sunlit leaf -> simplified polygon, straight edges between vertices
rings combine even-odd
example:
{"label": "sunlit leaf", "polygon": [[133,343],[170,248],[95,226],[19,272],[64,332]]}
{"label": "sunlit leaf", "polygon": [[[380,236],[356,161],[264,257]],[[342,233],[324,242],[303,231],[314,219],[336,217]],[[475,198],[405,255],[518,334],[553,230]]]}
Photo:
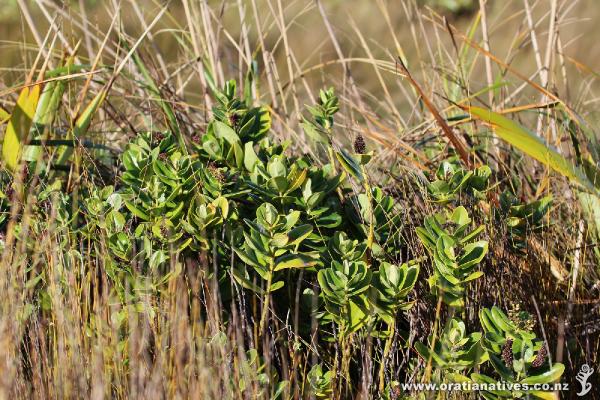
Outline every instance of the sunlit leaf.
{"label": "sunlit leaf", "polygon": [[2,149],[2,157],[7,167],[13,171],[17,168],[23,147],[28,135],[36,108],[39,100],[40,92],[40,85],[36,85],[32,87],[25,87],[21,92],[9,121],[5,134]]}
{"label": "sunlit leaf", "polygon": [[511,120],[500,114],[478,107],[469,107],[468,110],[473,117],[489,124],[493,127],[495,132],[499,137],[523,152],[551,168],[562,175],[592,191],[594,190],[594,186],[580,169],[576,167],[553,148],[547,144],[540,138],[516,122]]}

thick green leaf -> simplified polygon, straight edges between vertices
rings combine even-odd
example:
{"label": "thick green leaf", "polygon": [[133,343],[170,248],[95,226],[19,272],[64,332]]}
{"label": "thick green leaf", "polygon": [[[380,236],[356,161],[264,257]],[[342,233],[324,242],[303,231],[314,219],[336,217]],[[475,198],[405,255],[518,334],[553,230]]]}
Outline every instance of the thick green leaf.
{"label": "thick green leaf", "polygon": [[123,200],[127,208],[136,216],[141,219],[145,221],[149,221],[149,216],[143,211],[139,208],[137,207],[131,202],[127,200]]}
{"label": "thick green leaf", "polygon": [[352,156],[342,149],[340,152],[335,153],[336,157],[346,172],[353,176],[360,181],[364,179],[359,162],[352,157]]}
{"label": "thick green leaf", "polygon": [[306,225],[301,225],[291,230],[288,234],[289,240],[289,244],[294,246],[300,243],[311,234],[313,230],[312,226],[305,224]]}
{"label": "thick green leaf", "polygon": [[262,295],[264,291],[257,285],[252,282],[246,271],[236,268],[232,268],[231,271],[233,276],[236,280],[239,283],[245,288],[253,291],[254,292]]}
{"label": "thick green leaf", "polygon": [[306,120],[300,124],[302,128],[308,137],[317,142],[325,144],[329,142],[327,135],[323,133],[316,127],[310,122]]}
{"label": "thick green leaf", "polygon": [[448,378],[449,382],[456,383],[468,382],[472,382],[472,381],[469,377],[456,373],[449,373],[445,376]]}
{"label": "thick green leaf", "polygon": [[278,258],[276,261],[275,269],[273,270],[277,271],[285,269],[292,269],[307,268],[312,266],[316,264],[317,260],[304,254],[288,254]]}
{"label": "thick green leaf", "polygon": [[368,311],[367,307],[366,302],[363,298],[359,298],[355,300],[350,300],[349,304],[349,308],[350,330],[355,331],[361,328],[367,322],[368,318]]}
{"label": "thick green leaf", "polygon": [[499,335],[503,333],[494,323],[492,318],[491,311],[485,307],[484,309],[480,310],[479,315],[480,321],[483,328],[487,337],[487,333]]}
{"label": "thick green leaf", "polygon": [[555,363],[550,370],[547,371],[542,374],[528,377],[522,380],[521,383],[526,384],[539,384],[550,383],[554,382],[559,379],[562,375],[564,371],[565,367],[562,363]]}
{"label": "thick green leaf", "polygon": [[284,281],[279,281],[272,283],[272,284],[270,288],[270,293],[271,293],[283,287],[284,285]]}
{"label": "thick green leaf", "polygon": [[254,150],[253,146],[253,142],[247,142],[244,146],[244,165],[246,169],[250,172],[254,172],[254,167],[257,163],[261,163],[257,156]]}
{"label": "thick green leaf", "polygon": [[212,122],[214,129],[215,135],[220,138],[225,139],[228,143],[232,145],[240,143],[240,139],[236,132],[230,127],[222,122],[216,120]]}
{"label": "thick green leaf", "polygon": [[150,258],[150,269],[154,269],[158,267],[163,263],[169,259],[169,256],[166,255],[164,251],[160,250],[153,252]]}
{"label": "thick green leaf", "polygon": [[242,249],[239,249],[235,247],[233,249],[234,251],[243,262],[251,266],[256,267],[260,267],[260,263],[251,255]]}
{"label": "thick green leaf", "polygon": [[290,175],[288,175],[289,185],[287,189],[286,193],[290,193],[300,187],[306,178],[307,174],[307,169],[304,169],[299,172],[296,169],[295,173],[290,173]]}
{"label": "thick green leaf", "polygon": [[276,233],[270,241],[271,245],[277,248],[281,248],[287,245],[288,243],[288,236],[284,233]]}
{"label": "thick green leaf", "polygon": [[498,374],[506,381],[513,381],[513,376],[512,367],[509,368],[504,362],[504,361],[494,354],[490,352],[489,359],[492,365]]}
{"label": "thick green leaf", "polygon": [[434,352],[436,351],[432,351],[426,346],[418,341],[414,345],[415,349],[419,354],[426,362],[430,359],[438,366],[443,367],[447,363]]}
{"label": "thick green leaf", "polygon": [[488,241],[477,241],[479,242],[472,243],[465,246],[463,250],[464,254],[458,261],[461,268],[465,269],[474,265],[478,264],[485,256],[488,250]]}
{"label": "thick green leaf", "polygon": [[219,209],[222,217],[226,219],[228,217],[229,211],[229,203],[228,201],[225,197],[221,196],[212,201],[212,205]]}
{"label": "thick green leaf", "polygon": [[494,306],[491,310],[491,314],[494,325],[499,328],[505,332],[513,332],[516,328],[514,324],[498,307]]}
{"label": "thick green leaf", "polygon": [[553,392],[532,391],[531,391],[527,393],[537,398],[544,400],[558,400],[559,398],[558,393],[554,392]]}

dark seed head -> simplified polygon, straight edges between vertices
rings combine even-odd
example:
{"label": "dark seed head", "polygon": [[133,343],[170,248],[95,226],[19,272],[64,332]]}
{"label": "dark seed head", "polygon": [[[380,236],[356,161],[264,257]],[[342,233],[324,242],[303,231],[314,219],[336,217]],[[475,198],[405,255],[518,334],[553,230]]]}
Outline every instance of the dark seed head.
{"label": "dark seed head", "polygon": [[239,120],[239,116],[236,114],[230,114],[228,118],[229,119],[229,123],[232,127],[236,127],[237,124]]}
{"label": "dark seed head", "polygon": [[196,144],[200,143],[201,137],[199,134],[196,134],[191,137],[192,142]]}
{"label": "dark seed head", "polygon": [[546,343],[544,342],[537,355],[533,361],[531,365],[536,368],[542,366],[544,363],[546,359],[547,354],[547,350]]}
{"label": "dark seed head", "polygon": [[28,178],[30,173],[30,169],[28,164],[26,163],[24,163],[22,167],[22,177],[23,181],[26,181]]}
{"label": "dark seed head", "polygon": [[393,400],[398,399],[399,399],[402,393],[401,394],[401,390],[400,385],[396,385],[391,391],[391,397]]}
{"label": "dark seed head", "polygon": [[521,305],[518,303],[512,305],[511,309],[509,309],[508,314],[509,319],[520,329],[530,331],[534,329],[536,322],[530,313],[521,309]]}
{"label": "dark seed head", "polygon": [[163,139],[164,141],[165,136],[163,133],[159,132],[154,132],[152,135],[152,145],[154,146],[158,146]]}
{"label": "dark seed head", "polygon": [[11,186],[8,186],[5,191],[5,196],[6,194],[7,199],[12,200],[12,198],[15,193],[14,189],[11,184]]}
{"label": "dark seed head", "polygon": [[164,238],[166,238],[168,236],[169,232],[169,230],[167,226],[166,225],[162,225],[160,229],[161,236]]}
{"label": "dark seed head", "polygon": [[41,204],[41,208],[47,213],[49,213],[52,207],[52,204],[50,200],[46,199]]}
{"label": "dark seed head", "polygon": [[507,340],[503,347],[502,352],[502,358],[505,364],[508,368],[512,368],[513,361],[513,357],[512,348],[513,340],[511,339],[507,339]]}
{"label": "dark seed head", "polygon": [[354,152],[358,154],[365,154],[366,152],[366,145],[363,136],[359,133],[354,142]]}
{"label": "dark seed head", "polygon": [[127,233],[131,233],[133,222],[133,220],[131,219],[129,219],[124,226],[124,231]]}
{"label": "dark seed head", "polygon": [[207,168],[210,173],[214,178],[216,180],[221,184],[225,183],[224,182],[224,177],[223,173],[217,166],[214,162],[210,162],[209,164],[208,162]]}
{"label": "dark seed head", "polygon": [[168,156],[166,152],[163,152],[159,154],[158,158],[163,161],[165,161],[166,160]]}

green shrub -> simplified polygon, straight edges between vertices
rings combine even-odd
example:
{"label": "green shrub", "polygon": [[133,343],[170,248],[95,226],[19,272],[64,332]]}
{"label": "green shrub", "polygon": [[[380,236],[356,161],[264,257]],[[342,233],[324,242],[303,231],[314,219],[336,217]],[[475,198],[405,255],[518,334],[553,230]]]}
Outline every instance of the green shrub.
{"label": "green shrub", "polygon": [[[393,349],[409,346],[406,313],[416,303],[412,292],[418,284],[423,258],[411,259],[415,253],[406,242],[406,215],[394,198],[372,183],[366,167],[372,157],[361,136],[351,151],[333,146],[331,139],[339,102],[332,89],[321,91],[318,104],[308,108],[312,118],[305,118],[301,126],[310,137],[327,148],[328,163],[319,167],[310,157],[290,155],[289,143],[275,143],[269,136],[271,124],[270,112],[236,96],[236,82],[230,81],[215,96],[217,103],[205,131],[194,136],[186,147],[173,132],[141,132],[120,156],[120,169],[115,186],[86,185],[79,220],[73,197],[62,192],[60,178],[35,195],[32,229],[44,229],[35,223],[48,217],[43,205],[52,198],[56,223],[75,228],[65,237],[73,237],[90,255],[101,257],[113,294],[124,306],[110,316],[125,333],[132,313],[157,313],[150,299],[190,265],[201,271],[223,298],[234,291],[252,298],[254,306],[246,311],[258,336],[249,341],[238,367],[243,377],[230,383],[243,391],[252,386],[260,396],[281,397],[290,383],[258,355],[277,322],[297,312],[296,337],[283,340],[293,354],[306,342],[316,347],[322,358],[301,376],[317,398],[348,396],[356,389],[351,367],[359,361],[354,352],[367,352],[379,373],[379,393],[386,398],[398,387],[385,378]],[[434,380],[488,382],[502,378],[514,382],[549,382],[560,377],[563,367],[558,363],[547,369],[541,344],[532,333],[511,323],[498,308],[480,310],[483,332],[468,333],[464,322],[454,314],[464,312],[467,285],[484,274],[477,268],[488,252],[488,242],[479,238],[485,227],[476,227],[462,201],[483,200],[492,172],[486,165],[469,172],[454,161],[444,161],[436,172],[436,180],[427,186],[434,204],[442,210],[427,216],[416,233],[428,254],[433,273],[427,278],[433,297],[449,307],[447,316],[438,310],[435,323],[443,327],[439,336],[434,328],[426,345],[417,341],[414,347],[434,370]],[[502,209],[512,237],[523,241],[527,231],[539,227],[550,200],[521,205],[505,195],[501,196]],[[0,189],[0,225],[6,221],[9,210],[10,177],[4,175]],[[32,287],[39,287],[39,303],[48,308],[52,303],[43,288],[43,273],[31,278]],[[226,306],[223,310],[225,326],[235,314]],[[361,348],[365,338],[378,342],[367,350]],[[81,257],[78,252],[71,252],[67,267]],[[486,398],[523,393],[482,393]],[[478,372],[494,369],[493,377]],[[209,312],[202,308],[200,318]]]}
{"label": "green shrub", "polygon": [[473,230],[469,230],[472,222],[465,208],[461,206],[456,208],[450,213],[441,213],[425,218],[425,226],[417,228],[416,232],[424,246],[432,257],[434,273],[428,280],[433,294],[441,297],[446,305],[461,309],[464,305],[465,284],[482,276],[484,272],[475,270],[479,263],[485,256],[488,250],[488,245],[486,241],[476,240],[485,227],[480,226]]}

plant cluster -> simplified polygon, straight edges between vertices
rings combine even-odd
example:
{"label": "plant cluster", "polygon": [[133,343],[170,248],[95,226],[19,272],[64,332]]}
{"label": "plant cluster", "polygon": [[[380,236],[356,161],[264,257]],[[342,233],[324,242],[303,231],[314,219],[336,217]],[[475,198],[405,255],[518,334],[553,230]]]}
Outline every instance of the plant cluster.
{"label": "plant cluster", "polygon": [[[419,275],[418,262],[409,260],[402,263],[401,216],[392,197],[385,195],[381,188],[368,186],[364,166],[369,159],[367,154],[333,149],[327,139],[323,141],[331,155],[329,164],[317,167],[308,157],[294,157],[287,154],[288,143],[273,143],[268,136],[271,122],[268,111],[262,107],[253,107],[236,96],[236,83],[231,81],[216,94],[217,104],[213,111],[214,118],[202,134],[192,138],[190,145],[182,148],[172,131],[141,133],[127,148],[121,157],[123,171],[118,185],[91,190],[84,203],[85,225],[81,230],[99,254],[101,245],[106,245],[113,257],[106,263],[120,298],[138,302],[139,274],[164,276],[144,287],[159,291],[172,275],[180,273],[185,259],[199,259],[198,269],[212,264],[217,269],[206,272],[215,278],[223,293],[231,292],[231,282],[259,297],[261,306],[256,326],[259,338],[266,335],[272,320],[295,308],[301,311],[298,344],[309,339],[312,319],[324,327],[320,334],[328,370],[313,369],[309,379],[317,394],[352,390],[347,381],[354,359],[350,355],[357,344],[354,338],[369,333],[386,341],[381,356],[382,384],[385,361],[397,336],[397,319],[414,304],[409,298]],[[321,91],[319,104],[309,108],[312,118],[304,120],[305,128],[326,137],[331,134],[338,101],[332,90]],[[348,181],[350,176],[363,183],[364,191],[356,193]],[[303,304],[296,303],[295,296],[299,291]],[[275,381],[265,379],[267,386]]]}
{"label": "plant cluster", "polygon": [[433,294],[440,297],[446,305],[456,308],[464,307],[465,284],[482,276],[483,272],[475,269],[486,255],[488,248],[488,242],[476,239],[484,229],[482,225],[470,231],[472,221],[464,207],[459,206],[450,213],[441,213],[425,218],[425,226],[417,228],[416,232],[425,247],[432,257],[434,273],[428,280]]}
{"label": "plant cluster", "polygon": [[[497,385],[497,390],[487,386],[490,390],[483,390],[480,395],[486,399],[520,398],[528,395],[544,399],[555,398],[549,390],[525,390],[520,388],[537,384],[541,385],[553,383],[559,379],[565,368],[561,363],[551,364],[547,358],[546,342],[536,339],[536,335],[526,328],[522,328],[508,318],[499,308],[494,306],[490,309],[484,307],[479,313],[479,320],[484,332],[467,333],[464,322],[455,317],[450,319],[437,341],[430,337],[429,346],[417,342],[415,347],[423,359],[434,367],[434,380],[439,383],[460,383],[467,382],[474,384]],[[509,384],[521,384],[511,388]],[[503,388],[499,383],[505,383]]]}
{"label": "plant cluster", "polygon": [[[389,399],[394,389],[388,372],[394,348],[411,351],[410,324],[406,314],[416,302],[413,290],[422,273],[424,258],[416,258],[405,242],[403,213],[394,198],[372,183],[365,167],[372,157],[362,136],[357,137],[351,150],[335,147],[332,138],[339,101],[331,89],[321,91],[318,104],[308,108],[312,117],[303,119],[304,132],[327,151],[329,163],[317,166],[311,157],[290,155],[289,143],[275,143],[269,136],[271,121],[269,110],[237,96],[236,82],[230,81],[216,95],[213,117],[203,132],[191,137],[186,145],[173,130],[141,132],[120,156],[120,169],[117,185],[100,187],[89,185],[80,205],[62,192],[60,179],[38,195],[41,206],[53,195],[53,210],[37,211],[57,214],[60,221],[75,228],[72,234],[83,240],[82,249],[92,256],[101,258],[114,296],[127,306],[114,317],[120,329],[127,330],[128,313],[156,314],[151,302],[142,301],[161,291],[172,279],[191,265],[214,283],[222,298],[229,300],[238,292],[253,299],[254,307],[242,310],[253,323],[255,337],[247,341],[241,370],[258,370],[257,376],[231,383],[242,391],[251,386],[260,388],[261,396],[276,398],[283,394],[288,383],[274,366],[262,362],[259,354],[278,323],[294,314],[293,333],[285,340],[294,353],[309,343],[320,356],[304,378],[316,398],[348,397],[357,391],[355,372],[362,362],[359,356],[373,360],[374,368],[368,372],[378,379],[378,394]],[[488,251],[488,242],[479,239],[485,227],[476,225],[465,207],[454,203],[482,200],[492,171],[486,165],[472,171],[462,168],[457,161],[444,161],[438,170],[435,181],[428,185],[429,196],[442,211],[426,217],[416,232],[427,253],[432,273],[427,277],[433,302],[438,302],[437,323],[442,322],[441,305],[450,311],[439,336],[434,328],[427,345],[417,342],[414,348],[434,371],[435,380],[487,382],[502,378],[514,382],[551,382],[562,374],[561,364],[546,367],[542,345],[532,333],[513,324],[498,308],[480,310],[481,332],[469,333],[459,314],[464,312],[469,284],[484,274],[479,265]],[[519,207],[503,197],[512,234],[520,239],[531,224],[539,224],[548,202]],[[8,214],[6,187],[0,191],[0,225]],[[485,398],[509,397],[520,393],[483,392]],[[232,318],[226,306],[222,311],[225,324]],[[375,340],[376,344],[363,348],[364,339]],[[486,376],[489,364],[496,373]],[[48,297],[40,294],[40,305]]]}
{"label": "plant cluster", "polygon": [[528,235],[530,235],[534,232],[539,231],[544,227],[544,220],[552,204],[552,196],[548,195],[538,200],[524,203],[519,201],[510,191],[504,191],[499,197],[501,215],[507,228],[510,245],[516,250],[522,250],[526,247]]}

